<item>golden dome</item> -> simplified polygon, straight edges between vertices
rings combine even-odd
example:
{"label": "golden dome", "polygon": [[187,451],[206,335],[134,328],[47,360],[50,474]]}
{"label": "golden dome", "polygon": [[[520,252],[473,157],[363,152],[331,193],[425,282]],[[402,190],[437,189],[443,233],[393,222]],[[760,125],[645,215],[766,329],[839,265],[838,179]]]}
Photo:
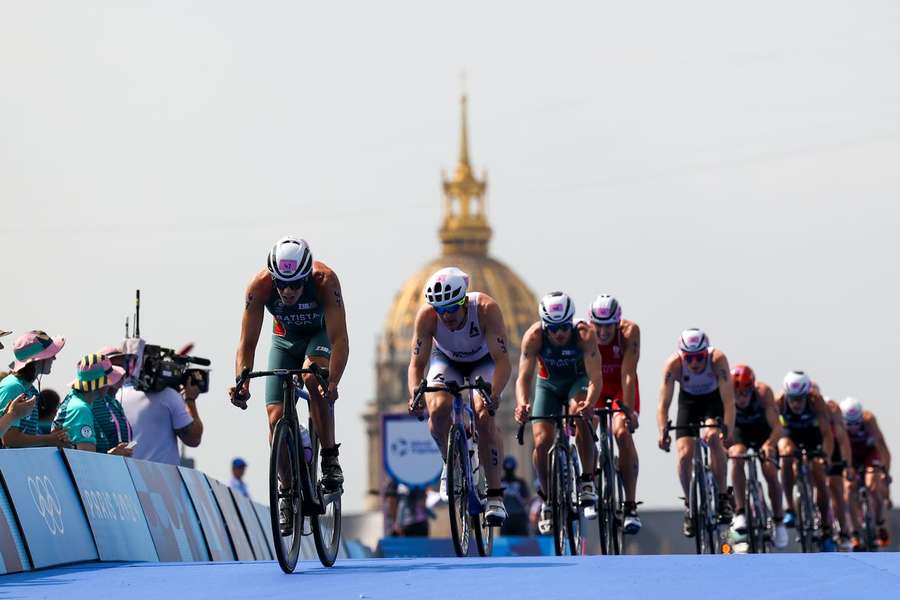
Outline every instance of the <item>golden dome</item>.
{"label": "golden dome", "polygon": [[497,301],[503,313],[511,347],[519,348],[522,335],[537,318],[537,297],[511,269],[488,255],[488,245],[492,232],[486,217],[485,195],[487,184],[484,175],[480,180],[476,178],[469,163],[467,116],[467,99],[464,95],[461,100],[461,126],[459,159],[452,178],[443,180],[444,204],[444,219],[439,232],[442,248],[442,256],[428,263],[404,283],[397,295],[387,316],[379,351],[381,357],[390,361],[393,356],[408,359],[415,315],[424,302],[423,289],[428,277],[442,267],[453,266],[460,268],[470,276],[469,290],[486,293]]}

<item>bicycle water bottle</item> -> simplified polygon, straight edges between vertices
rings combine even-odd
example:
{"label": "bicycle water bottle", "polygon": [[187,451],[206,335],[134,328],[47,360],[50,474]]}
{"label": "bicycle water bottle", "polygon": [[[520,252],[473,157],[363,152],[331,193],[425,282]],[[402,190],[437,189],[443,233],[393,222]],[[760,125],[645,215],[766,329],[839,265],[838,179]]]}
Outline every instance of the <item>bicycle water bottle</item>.
{"label": "bicycle water bottle", "polygon": [[305,460],[307,463],[311,463],[313,457],[313,453],[311,439],[309,432],[302,424],[299,425],[301,440],[302,442]]}

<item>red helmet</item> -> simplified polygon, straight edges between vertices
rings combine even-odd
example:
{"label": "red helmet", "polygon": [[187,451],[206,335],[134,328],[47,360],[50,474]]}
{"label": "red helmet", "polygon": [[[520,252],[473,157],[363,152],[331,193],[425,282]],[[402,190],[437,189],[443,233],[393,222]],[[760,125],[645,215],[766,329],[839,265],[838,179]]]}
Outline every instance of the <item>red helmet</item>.
{"label": "red helmet", "polygon": [[732,382],[735,388],[744,388],[753,387],[755,383],[755,375],[752,369],[746,365],[736,365],[731,371]]}

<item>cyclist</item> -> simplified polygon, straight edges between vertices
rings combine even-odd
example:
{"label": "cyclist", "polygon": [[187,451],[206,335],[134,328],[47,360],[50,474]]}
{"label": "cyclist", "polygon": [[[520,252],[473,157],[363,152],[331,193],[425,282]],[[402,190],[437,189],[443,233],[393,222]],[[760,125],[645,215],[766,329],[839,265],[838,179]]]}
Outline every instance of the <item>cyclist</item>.
{"label": "cyclist", "polygon": [[[411,358],[408,371],[409,407],[411,412],[422,414],[422,408],[414,405],[415,391],[424,376],[431,387],[453,381],[461,385],[466,378],[474,381],[478,376],[492,385],[490,407],[478,393],[474,395],[476,425],[479,437],[479,461],[484,466],[489,489],[484,518],[492,526],[501,526],[507,515],[503,499],[500,472],[502,440],[490,412],[497,407],[511,372],[506,330],[501,309],[495,300],[486,294],[468,291],[469,276],[455,266],[438,270],[428,279],[424,292],[426,303],[419,310],[415,319]],[[441,498],[447,499],[447,477],[446,456],[453,398],[447,391],[425,394],[431,434],[441,451],[444,462],[440,485]]]}
{"label": "cyclist", "polygon": [[[783,390],[776,399],[784,432],[777,446],[782,457],[781,468],[787,508],[785,522],[786,527],[793,527],[796,521],[793,491],[795,479],[795,453],[800,449],[811,451],[821,450],[827,458],[833,453],[833,439],[830,423],[830,416],[824,400],[806,373],[799,371],[791,371],[784,377]],[[830,512],[829,494],[826,479],[825,458],[813,457],[810,462],[816,502],[822,519],[823,550],[833,550],[832,527],[826,520]]]}
{"label": "cyclist", "polygon": [[[711,467],[719,488],[718,509],[718,521],[723,524],[731,523],[733,515],[730,498],[726,485],[727,457],[725,448],[731,444],[735,421],[734,392],[727,358],[722,351],[710,346],[707,335],[699,329],[691,328],[682,332],[678,342],[678,351],[667,360],[660,389],[657,419],[659,434],[658,446],[669,452],[671,441],[666,429],[675,383],[680,384],[676,424],[682,427],[702,421],[712,425],[716,419],[722,419],[722,429],[706,428],[703,434],[709,447]],[[692,520],[688,503],[695,438],[700,435],[700,431],[680,429],[676,435],[678,458],[678,472],[685,498],[684,535],[690,537],[694,535]]]}
{"label": "cyclist", "polygon": [[[761,469],[767,484],[775,528],[773,543],[778,548],[785,548],[789,542],[784,522],[782,492],[775,460],[778,454],[777,445],[783,432],[771,387],[756,378],[752,368],[746,365],[737,365],[731,371],[735,397],[735,420],[734,443],[729,449],[729,457],[744,455],[750,447],[764,458]],[[746,534],[747,520],[745,513],[746,474],[744,462],[736,459],[732,463],[731,475],[735,496],[735,515],[732,528],[738,534]]]}
{"label": "cyclist", "polygon": [[623,531],[627,534],[635,534],[641,529],[641,522],[637,513],[636,488],[639,469],[639,461],[632,434],[639,426],[640,398],[637,367],[640,356],[640,328],[636,323],[622,318],[621,306],[615,298],[609,295],[599,295],[592,304],[588,315],[596,336],[602,361],[603,379],[598,403],[604,403],[606,398],[614,399],[613,408],[625,410],[627,413],[616,413],[612,421],[614,434],[619,451],[618,461],[625,494]]}
{"label": "cyclist", "polygon": [[[596,404],[602,384],[602,361],[593,328],[583,321],[574,322],[575,306],[570,297],[562,292],[554,292],[543,297],[539,304],[539,321],[530,326],[523,338],[516,392],[517,399],[515,419],[524,424],[530,413],[535,419],[563,415],[563,406],[568,405],[571,413],[582,413]],[[543,500],[538,530],[544,534],[551,530],[552,511],[546,503],[549,480],[549,452],[555,440],[555,423],[539,420],[532,423],[534,442],[533,461],[540,483],[538,494]],[[583,469],[579,483],[579,502],[584,505],[594,505],[597,501],[597,494],[593,483],[595,459],[593,441],[587,421],[579,418],[576,422],[576,439]],[[536,366],[539,372],[533,403],[530,395]],[[596,510],[585,515],[596,518]]]}
{"label": "cyclist", "polygon": [[826,398],[826,403],[830,416],[830,424],[834,440],[834,446],[828,471],[828,480],[833,516],[831,522],[837,521],[840,531],[838,538],[839,549],[845,550],[851,548],[851,541],[850,536],[851,528],[848,519],[848,508],[846,500],[846,486],[845,481],[853,481],[855,477],[855,470],[847,457],[851,456],[850,444],[839,403],[835,400]]}
{"label": "cyclist", "polygon": [[[330,491],[341,490],[344,478],[338,459],[339,447],[335,440],[333,403],[338,399],[338,386],[347,363],[349,346],[344,303],[338,277],[326,264],[314,260],[306,241],[298,238],[284,237],[276,242],[269,252],[266,268],[255,274],[248,285],[235,366],[238,375],[246,368],[253,368],[256,349],[266,310],[273,316],[274,325],[268,364],[269,370],[307,368],[313,363],[329,370],[328,390],[320,389],[314,376],[306,375],[303,380],[310,397],[310,410],[321,445],[322,484]],[[283,413],[282,382],[271,376],[266,383],[266,407],[271,432]],[[245,410],[250,396],[249,381],[242,390],[228,389],[233,404]],[[288,530],[292,525],[288,516],[283,524]],[[286,506],[286,514],[293,514]]]}
{"label": "cyclist", "polygon": [[[874,415],[870,410],[865,410],[858,399],[848,397],[841,402],[840,406],[846,427],[850,445],[850,461],[853,467],[861,473],[865,472],[865,483],[875,507],[877,534],[879,545],[886,547],[889,543],[889,533],[886,526],[884,510],[884,485],[889,477],[891,456],[880,428]],[[860,509],[856,502],[855,480],[847,483],[847,494],[851,508],[850,513],[853,526],[852,542],[854,549],[861,547],[859,532],[861,526]]]}

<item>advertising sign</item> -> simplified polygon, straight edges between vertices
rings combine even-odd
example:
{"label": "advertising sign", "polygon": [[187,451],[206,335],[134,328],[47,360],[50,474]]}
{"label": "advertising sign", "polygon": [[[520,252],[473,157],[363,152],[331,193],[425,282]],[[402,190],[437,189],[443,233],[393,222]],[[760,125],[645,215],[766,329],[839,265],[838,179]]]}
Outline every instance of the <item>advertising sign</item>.
{"label": "advertising sign", "polygon": [[227,486],[215,479],[207,476],[208,481],[225,521],[226,526],[232,541],[237,560],[246,561],[251,561],[255,559],[249,540],[243,526],[230,490]]}
{"label": "advertising sign", "polygon": [[159,561],[152,537],[132,480],[123,457],[69,449],[65,449],[64,454],[73,475],[98,549],[100,560],[109,561]]}
{"label": "advertising sign", "polygon": [[385,414],[383,418],[382,428],[383,436],[383,460],[386,473],[398,482],[411,487],[425,487],[438,481],[442,468],[442,460],[441,455],[430,433],[426,422],[420,422],[414,416],[402,414]]}
{"label": "advertising sign", "polygon": [[198,471],[184,467],[178,467],[180,473],[199,517],[202,529],[213,561],[233,561],[235,558],[230,539],[226,530],[224,520],[205,475]]}
{"label": "advertising sign", "polygon": [[14,509],[21,525],[26,544],[33,560],[34,569],[74,562],[96,560],[98,556],[91,532],[78,495],[68,473],[61,454],[56,448],[30,448],[26,449],[5,449],[0,452],[0,469]]}
{"label": "advertising sign", "polygon": [[238,508],[239,514],[244,524],[245,531],[247,532],[256,560],[270,560],[275,557],[270,554],[267,542],[267,533],[270,533],[272,527],[267,527],[264,531],[261,527],[251,500],[242,494],[234,490],[230,490]]}
{"label": "advertising sign", "polygon": [[129,458],[125,461],[133,480],[135,489],[145,514],[160,561],[165,562],[196,561],[209,561],[209,556],[196,512],[177,468],[173,465],[151,462]]}

